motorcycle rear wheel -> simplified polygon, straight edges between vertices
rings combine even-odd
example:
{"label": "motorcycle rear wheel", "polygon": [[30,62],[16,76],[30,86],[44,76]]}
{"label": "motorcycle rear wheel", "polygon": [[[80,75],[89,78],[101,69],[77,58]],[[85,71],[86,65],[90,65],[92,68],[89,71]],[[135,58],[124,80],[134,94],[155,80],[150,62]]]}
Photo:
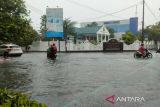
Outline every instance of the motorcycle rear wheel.
{"label": "motorcycle rear wheel", "polygon": [[148,58],[152,58],[153,56],[150,52],[147,56]]}

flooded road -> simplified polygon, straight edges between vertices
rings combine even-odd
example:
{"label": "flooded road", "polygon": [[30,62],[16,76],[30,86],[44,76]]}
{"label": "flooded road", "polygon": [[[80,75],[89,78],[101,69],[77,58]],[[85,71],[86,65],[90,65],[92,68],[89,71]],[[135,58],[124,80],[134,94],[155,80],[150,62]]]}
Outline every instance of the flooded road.
{"label": "flooded road", "polygon": [[[5,87],[16,90],[32,94],[32,98],[47,104],[50,107],[159,107],[160,103],[160,54],[153,53],[154,57],[151,59],[133,59],[133,53],[127,52],[125,53],[64,53],[58,54],[57,60],[50,60],[46,58],[46,53],[27,53],[17,58],[13,58],[2,63],[0,63],[0,87]],[[118,101],[113,104],[105,100],[108,97],[114,95],[114,100],[119,97],[142,97],[146,100],[142,102],[134,102],[136,101],[128,102],[124,102]]]}

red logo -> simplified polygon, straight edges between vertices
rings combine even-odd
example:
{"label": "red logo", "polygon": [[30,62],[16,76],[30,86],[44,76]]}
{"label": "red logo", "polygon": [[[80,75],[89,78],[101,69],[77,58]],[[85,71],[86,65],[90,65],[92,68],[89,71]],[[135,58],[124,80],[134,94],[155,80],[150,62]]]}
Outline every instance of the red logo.
{"label": "red logo", "polygon": [[108,97],[104,100],[106,100],[111,103],[114,104],[115,102],[115,95],[113,95]]}

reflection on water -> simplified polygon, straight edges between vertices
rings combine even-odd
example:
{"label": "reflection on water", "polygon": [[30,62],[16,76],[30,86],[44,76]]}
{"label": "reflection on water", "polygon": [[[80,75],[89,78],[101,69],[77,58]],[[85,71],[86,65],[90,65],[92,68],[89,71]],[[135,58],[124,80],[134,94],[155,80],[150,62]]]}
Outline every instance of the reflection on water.
{"label": "reflection on water", "polygon": [[21,91],[23,91],[28,84],[31,83],[31,79],[28,77],[30,77],[28,72],[30,71],[30,66],[31,68],[32,64],[27,62],[16,61],[16,59],[12,58],[11,60],[10,60],[5,61],[4,59],[3,63],[0,64],[0,87],[2,88],[6,87],[5,88],[17,89],[22,88]]}
{"label": "reflection on water", "polygon": [[[46,58],[46,53],[28,53],[17,58],[13,58],[9,61],[0,64],[0,87],[6,87],[10,89],[13,89],[25,92],[29,92],[32,93],[32,98],[40,101],[46,103],[50,107],[62,107],[65,105],[71,104],[75,101],[80,103],[79,99],[85,96],[93,94],[97,96],[102,94],[99,93],[101,92],[105,93],[104,89],[110,89],[113,91],[119,89],[121,89],[116,92],[122,92],[123,88],[130,89],[130,87],[135,88],[139,88],[144,90],[148,90],[148,86],[146,84],[152,85],[152,83],[156,81],[158,77],[155,76],[154,79],[151,77],[147,80],[148,79],[138,80],[142,77],[138,77],[143,74],[143,70],[148,73],[151,68],[153,69],[152,65],[156,65],[159,60],[155,59],[147,60],[138,60],[134,59],[132,53],[71,53],[73,54],[67,53],[63,53],[59,54],[56,60],[50,60]],[[147,76],[153,74],[144,74]],[[159,68],[154,67],[155,70]],[[146,69],[143,69],[145,65]],[[140,85],[145,87],[140,87],[139,83]],[[73,105],[70,107],[74,107]]]}

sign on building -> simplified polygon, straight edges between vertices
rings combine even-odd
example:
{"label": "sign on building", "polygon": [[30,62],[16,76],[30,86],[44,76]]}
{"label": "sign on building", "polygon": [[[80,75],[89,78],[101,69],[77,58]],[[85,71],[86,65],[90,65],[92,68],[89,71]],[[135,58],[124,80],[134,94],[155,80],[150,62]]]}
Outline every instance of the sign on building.
{"label": "sign on building", "polygon": [[118,41],[115,39],[111,39],[107,42],[103,42],[103,51],[106,52],[114,52],[121,51],[119,52],[123,51],[123,43]]}
{"label": "sign on building", "polygon": [[64,33],[63,35],[63,9],[61,8],[47,8],[46,11],[46,20],[47,18],[46,25],[46,31],[47,29],[46,33],[46,37],[63,37]]}

